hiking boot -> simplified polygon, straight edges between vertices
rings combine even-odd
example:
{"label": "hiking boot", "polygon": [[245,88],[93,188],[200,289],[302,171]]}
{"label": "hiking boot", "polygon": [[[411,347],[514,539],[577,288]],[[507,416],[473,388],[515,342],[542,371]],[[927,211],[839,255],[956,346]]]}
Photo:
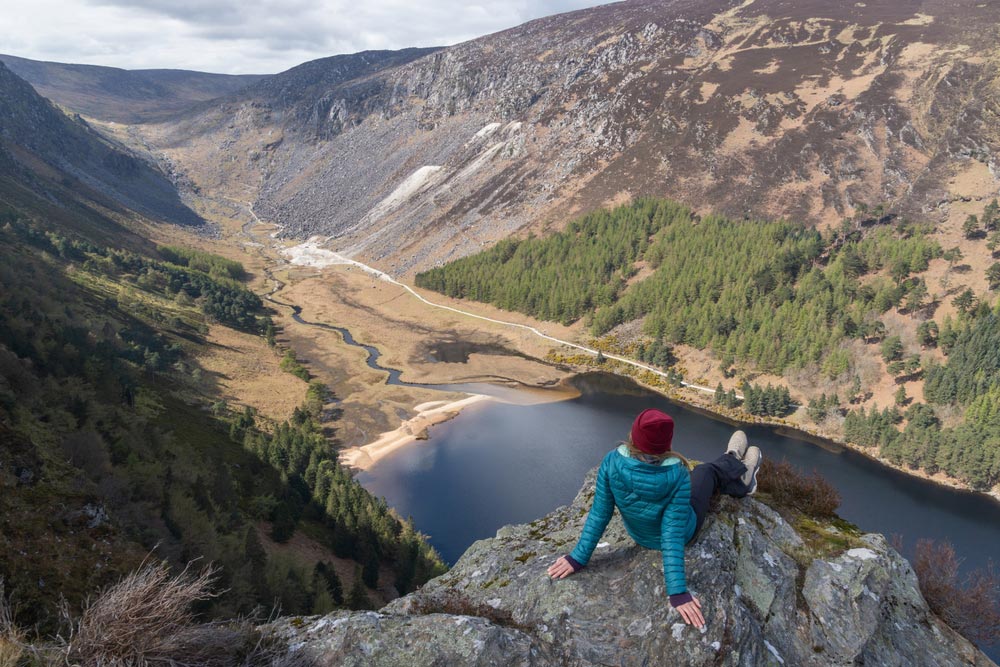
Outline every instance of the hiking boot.
{"label": "hiking boot", "polygon": [[757,489],[757,474],[763,459],[762,454],[759,448],[755,446],[750,446],[747,450],[743,462],[748,470],[742,475],[741,480],[746,487],[748,487],[747,495],[753,495]]}
{"label": "hiking boot", "polygon": [[744,432],[740,430],[734,432],[729,441],[726,452],[728,454],[732,454],[737,458],[742,460],[746,454],[748,445],[746,436]]}

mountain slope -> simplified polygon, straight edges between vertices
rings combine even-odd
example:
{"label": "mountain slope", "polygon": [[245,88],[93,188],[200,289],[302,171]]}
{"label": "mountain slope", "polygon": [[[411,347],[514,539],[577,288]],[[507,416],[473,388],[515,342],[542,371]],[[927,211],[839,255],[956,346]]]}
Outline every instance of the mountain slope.
{"label": "mountain slope", "polygon": [[0,53],[0,60],[13,72],[30,83],[40,94],[73,111],[92,118],[123,123],[138,123],[161,119],[189,108],[199,102],[227,95],[262,79],[266,75],[228,75],[169,69],[129,70],[109,67],[37,61]]}
{"label": "mountain slope", "polygon": [[[151,143],[168,148],[197,183],[235,193],[238,183],[260,183],[256,211],[284,226],[287,235],[325,234],[340,237],[332,244],[402,273],[470,252],[509,234],[638,195],[664,196],[734,216],[790,216],[803,222],[831,223],[852,212],[857,205],[887,203],[914,217],[947,215],[953,197],[983,194],[992,187],[1000,129],[995,112],[998,7],[992,4],[927,0],[813,3],[758,0],[741,3],[638,0],[553,16],[436,52],[409,63],[338,82],[300,81],[297,100],[286,110],[262,93],[201,112],[198,119],[150,128]],[[220,181],[210,158],[220,150],[234,162]]]}
{"label": "mountain slope", "polygon": [[[2,596],[14,598],[14,622],[48,635],[58,628],[60,598],[77,611],[88,595],[136,567],[150,552],[179,568],[200,557],[220,567],[220,595],[198,611],[233,618],[276,603],[291,613],[368,605],[368,588],[380,587],[377,599],[386,600],[440,572],[443,566],[421,537],[365,491],[337,461],[331,432],[340,412],[326,410],[333,396],[298,363],[292,388],[275,376],[284,374],[275,328],[261,298],[241,283],[250,277],[241,263],[194,249],[156,246],[141,234],[154,222],[200,222],[181,202],[166,176],[62,113],[0,63],[0,575]],[[255,358],[253,369],[300,406],[267,420],[249,404],[231,410],[218,367],[209,362],[216,347]],[[294,536],[302,550],[276,549]],[[343,594],[353,580],[353,597]]]}
{"label": "mountain slope", "polygon": [[[126,215],[131,211],[155,220],[192,225],[201,224],[201,219],[182,202],[175,186],[167,176],[121,146],[112,143],[93,130],[80,118],[71,119],[38,94],[31,86],[0,63],[0,154],[6,164],[0,175],[0,183],[7,197],[18,200],[33,199],[37,205],[57,205],[63,208],[76,208],[82,203],[84,209],[99,207],[116,215]],[[83,210],[85,218],[93,214]]]}

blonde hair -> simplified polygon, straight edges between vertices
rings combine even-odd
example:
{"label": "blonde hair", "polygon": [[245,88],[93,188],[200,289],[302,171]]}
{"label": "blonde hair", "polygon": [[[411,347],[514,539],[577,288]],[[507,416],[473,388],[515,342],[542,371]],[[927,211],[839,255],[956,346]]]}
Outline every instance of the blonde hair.
{"label": "blonde hair", "polygon": [[636,447],[632,441],[630,434],[623,442],[626,446],[631,456],[646,463],[659,464],[668,458],[677,458],[689,471],[692,467],[690,463],[683,455],[673,451],[667,451],[661,454],[652,454],[644,452]]}

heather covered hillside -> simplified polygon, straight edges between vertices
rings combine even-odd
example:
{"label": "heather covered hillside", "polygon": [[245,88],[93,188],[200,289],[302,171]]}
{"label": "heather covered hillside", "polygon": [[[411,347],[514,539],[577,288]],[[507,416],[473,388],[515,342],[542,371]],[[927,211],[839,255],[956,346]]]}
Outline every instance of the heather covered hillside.
{"label": "heather covered hillside", "polygon": [[[978,214],[994,190],[998,128],[994,114],[998,8],[993,3],[878,0],[874,2],[658,2],[636,0],[553,16],[441,50],[343,56],[308,64],[263,81],[238,96],[168,122],[142,128],[143,139],[179,165],[200,186],[255,204],[259,215],[283,225],[285,236],[332,235],[329,245],[404,275],[471,253],[514,233],[564,226],[574,215],[643,195],[672,197],[703,214],[714,212],[738,219],[786,217],[800,224],[834,225],[864,207],[884,206],[913,220],[959,228],[968,213]],[[220,169],[216,158],[220,150],[230,158]]]}

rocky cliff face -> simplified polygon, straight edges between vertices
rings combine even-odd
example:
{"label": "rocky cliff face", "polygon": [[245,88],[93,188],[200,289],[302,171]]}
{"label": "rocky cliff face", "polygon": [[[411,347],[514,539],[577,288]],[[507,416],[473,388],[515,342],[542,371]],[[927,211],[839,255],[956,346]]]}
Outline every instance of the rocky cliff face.
{"label": "rocky cliff face", "polygon": [[[837,221],[859,204],[889,203],[911,217],[942,214],[954,193],[984,195],[995,188],[1000,129],[996,105],[999,5],[972,1],[884,0],[835,2],[635,0],[547,18],[426,55],[323,77],[334,61],[311,65],[275,96],[272,79],[258,86],[259,93],[148,131],[153,143],[167,149],[201,183],[227,189],[259,182],[257,212],[284,225],[288,236],[335,235],[332,244],[402,273],[471,252],[515,231],[564,222],[570,215],[638,195],[660,195],[732,215],[790,216],[805,222]],[[219,175],[219,150],[230,160]]]}
{"label": "rocky cliff face", "polygon": [[593,472],[572,504],[529,524],[504,527],[495,538],[474,543],[451,571],[377,612],[338,612],[325,617],[283,619],[272,628],[290,641],[292,648],[328,666],[517,665],[532,666],[599,665],[777,666],[781,665],[990,666],[992,662],[932,614],[919,591],[912,567],[877,534],[857,535],[847,528],[807,523],[796,530],[766,505],[754,500],[725,500],[687,551],[688,586],[700,598],[708,625],[705,633],[686,625],[665,599],[659,554],[634,545],[616,515],[587,569],[567,579],[553,582],[545,574],[549,563],[575,545],[593,495]]}

